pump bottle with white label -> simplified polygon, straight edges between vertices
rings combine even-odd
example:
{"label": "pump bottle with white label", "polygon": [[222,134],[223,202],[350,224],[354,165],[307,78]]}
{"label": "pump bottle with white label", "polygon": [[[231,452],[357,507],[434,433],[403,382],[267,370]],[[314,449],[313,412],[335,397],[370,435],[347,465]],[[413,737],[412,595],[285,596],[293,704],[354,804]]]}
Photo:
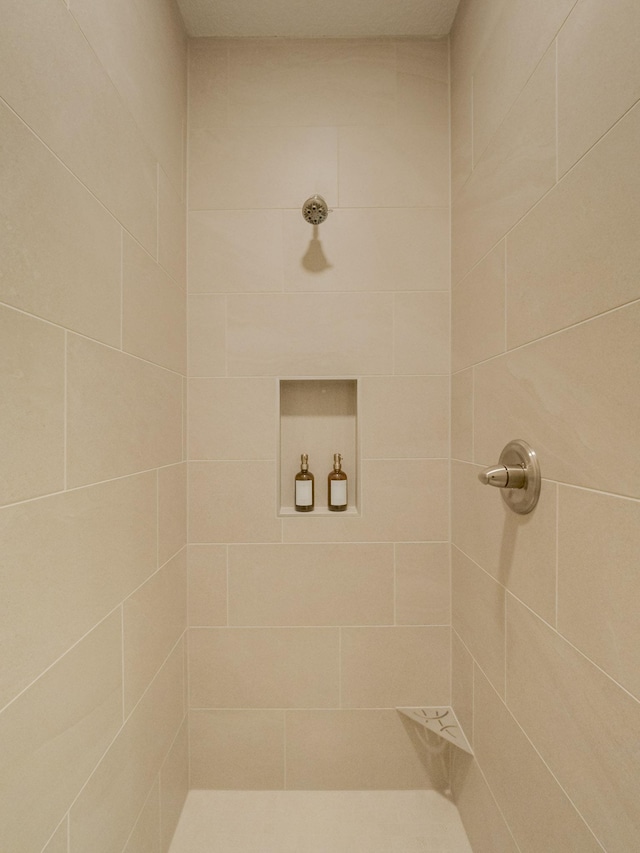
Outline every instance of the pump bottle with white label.
{"label": "pump bottle with white label", "polygon": [[337,452],[334,456],[334,464],[333,469],[328,476],[328,510],[336,512],[345,511],[347,508],[347,474],[341,470],[341,465],[343,457]]}
{"label": "pump bottle with white label", "polygon": [[295,477],[295,510],[299,512],[309,512],[314,510],[314,476],[308,469],[308,454],[301,454],[301,469]]}

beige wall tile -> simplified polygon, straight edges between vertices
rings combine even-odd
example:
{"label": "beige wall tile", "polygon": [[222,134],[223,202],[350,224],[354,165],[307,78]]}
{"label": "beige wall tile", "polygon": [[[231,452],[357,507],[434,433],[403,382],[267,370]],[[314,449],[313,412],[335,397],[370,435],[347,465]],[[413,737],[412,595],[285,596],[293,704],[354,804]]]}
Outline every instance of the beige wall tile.
{"label": "beige wall tile", "polygon": [[[156,474],[144,474],[17,505],[0,511],[0,539],[3,543],[1,572],[7,593],[0,598],[1,643],[4,657],[0,687],[0,708],[7,703],[136,588],[154,571],[156,560]],[[45,586],[47,595],[38,594]]]}
{"label": "beige wall tile", "polygon": [[189,62],[188,67],[189,116],[189,130],[213,128],[227,124],[228,82],[228,59],[229,43],[228,39],[204,38],[189,38],[188,43]]}
{"label": "beige wall tile", "polygon": [[66,815],[61,824],[42,851],[42,853],[68,853],[68,837],[67,818]]}
{"label": "beige wall tile", "polygon": [[4,302],[110,344],[120,344],[120,282],[121,226],[62,164],[4,104],[0,104],[0,118],[3,130],[3,155],[0,167],[0,191],[4,200],[3,227],[0,233],[0,252],[3,258],[3,274],[0,280],[0,298]]}
{"label": "beige wall tile", "polygon": [[462,77],[470,77],[491,40],[492,36],[504,7],[506,0],[461,0],[450,32],[451,64],[451,70],[452,80]]}
{"label": "beige wall tile", "polygon": [[[488,5],[493,6],[499,17],[490,22],[490,39],[486,40],[484,49],[479,57],[474,70],[474,146],[477,157],[484,151],[495,132],[545,54],[570,11],[577,0],[544,0],[538,4],[484,3],[485,9],[477,10],[482,14]],[[469,37],[474,39],[475,35],[470,27]]]}
{"label": "beige wall tile", "polygon": [[543,58],[484,153],[478,158],[481,147],[477,149],[475,167],[472,175],[455,197],[452,214],[453,235],[452,280],[455,285],[556,182],[555,49],[551,48]]}
{"label": "beige wall tile", "polygon": [[507,340],[511,348],[640,297],[640,287],[636,275],[640,258],[637,236],[640,219],[640,176],[635,166],[640,125],[640,107],[629,113],[558,185],[517,227],[507,239],[508,284],[507,293]]}
{"label": "beige wall tile", "polygon": [[181,373],[186,373],[186,300],[184,292],[156,262],[152,257],[125,233],[123,248],[123,350]]}
{"label": "beige wall tile", "polygon": [[191,787],[197,789],[215,789],[262,790],[282,789],[284,785],[284,711],[240,710],[194,711],[190,713],[190,738]]}
{"label": "beige wall tile", "polygon": [[447,37],[438,39],[422,38],[399,39],[395,41],[396,53],[396,60],[398,73],[444,82],[448,82],[449,76],[449,42]]}
{"label": "beige wall tile", "polygon": [[415,736],[416,725],[393,710],[366,710],[302,711],[288,711],[286,715],[287,737],[286,766],[287,788],[317,790],[340,789],[347,790],[443,788],[445,771],[441,756],[434,757]]}
{"label": "beige wall tile", "polygon": [[441,110],[431,125],[394,125],[378,127],[374,132],[367,126],[339,127],[339,177],[340,205],[347,207],[447,207],[449,200],[449,193],[447,113]]}
{"label": "beige wall tile", "polygon": [[159,469],[158,474],[158,566],[162,566],[186,544],[186,508],[187,492],[186,488],[187,472],[186,464],[180,464]]}
{"label": "beige wall tile", "polygon": [[393,377],[367,377],[362,379],[360,394],[361,452],[363,458],[413,458],[428,457],[439,458],[448,457],[449,445],[449,379],[444,376],[397,376]]}
{"label": "beige wall tile", "polygon": [[503,352],[506,348],[505,339],[506,322],[505,307],[505,245],[503,240],[452,290],[452,370],[458,371]]}
{"label": "beige wall tile", "polygon": [[553,849],[576,853],[595,853],[602,849],[517,723],[481,672],[476,667],[474,679],[474,749],[488,784],[499,803],[520,850],[527,853]]}
{"label": "beige wall tile", "polygon": [[214,626],[227,624],[227,545],[188,545],[188,624],[192,626]]}
{"label": "beige wall tile", "polygon": [[192,462],[189,466],[189,541],[196,543],[219,542],[272,542],[281,540],[281,524],[275,513],[276,493],[276,475],[274,462],[244,461],[240,462]]}
{"label": "beige wall tile", "polygon": [[161,849],[160,822],[160,799],[159,780],[156,780],[139,815],[133,830],[124,849],[123,853],[160,853]]}
{"label": "beige wall tile", "polygon": [[[377,125],[393,119],[396,100],[396,62],[395,45],[390,40],[338,39],[240,39],[229,42],[228,120],[231,125],[260,126],[297,126]],[[320,79],[317,71],[321,66],[322,74]]]}
{"label": "beige wall tile", "polygon": [[496,802],[476,761],[458,750],[454,755],[454,776],[453,780],[454,798],[466,831],[475,853],[495,853],[499,851],[506,853],[520,853]]}
{"label": "beige wall tile", "polygon": [[331,127],[261,127],[260,132],[260,144],[256,146],[256,131],[254,127],[218,127],[202,130],[192,130],[190,136],[190,179],[189,202],[191,210],[296,207],[302,204],[301,187],[307,187],[309,194],[320,193],[330,205],[337,201],[337,130]]}
{"label": "beige wall tile", "polygon": [[170,846],[189,788],[189,759],[188,722],[185,718],[162,767],[160,774],[160,801],[162,849],[163,853],[168,853]]}
{"label": "beige wall tile", "polygon": [[421,74],[403,73],[397,73],[397,96],[396,121],[406,125],[421,124],[425,126],[441,125],[443,122],[448,129],[449,115],[449,87],[447,81],[439,81]]}
{"label": "beige wall tile", "polygon": [[393,624],[393,547],[389,545],[316,544],[311,547],[304,545],[235,545],[229,547],[229,622],[233,625],[277,625],[284,626]]}
{"label": "beige wall tile", "polygon": [[[337,518],[310,515],[282,518],[284,542],[400,542],[446,541],[448,537],[448,460],[366,460],[361,467],[363,503],[361,516],[350,516],[343,514]],[[390,512],[390,507],[402,507],[402,512]]]}
{"label": "beige wall tile", "polygon": [[299,209],[283,212],[285,289],[293,291],[346,291],[449,290],[449,213],[447,208],[417,208],[338,208],[331,211],[326,221],[315,232],[302,217]]}
{"label": "beige wall tile", "polygon": [[473,449],[473,405],[474,383],[473,371],[469,369],[452,375],[451,380],[451,455],[455,459],[471,462],[474,458]]}
{"label": "beige wall tile", "polygon": [[640,583],[638,577],[638,555],[640,551],[640,503],[614,497],[560,486],[558,531],[559,541],[558,570],[558,631],[635,696],[640,698],[640,675],[638,671],[637,651],[640,646],[640,628],[636,617],[640,600]]}
{"label": "beige wall tile", "polygon": [[504,696],[505,668],[505,589],[484,572],[461,552],[455,546],[452,550],[452,582],[453,610],[452,615],[453,627],[463,642],[500,694]]}
{"label": "beige wall tile", "polygon": [[167,0],[160,2],[148,0],[133,4],[123,0],[114,0],[107,5],[95,0],[74,0],[69,5],[73,15],[140,127],[145,138],[177,188],[182,187],[182,122],[186,112],[186,40],[183,24],[177,6]]}
{"label": "beige wall tile", "polygon": [[472,656],[454,629],[452,633],[452,705],[459,722],[469,742],[473,746],[474,732],[474,686],[473,679],[474,665]]}
{"label": "beige wall tile", "polygon": [[163,170],[159,167],[158,172],[158,262],[171,277],[184,289],[186,285],[186,216],[185,203],[181,198],[179,193],[173,186]]}
{"label": "beige wall tile", "polygon": [[[475,458],[487,465],[495,462],[494,456],[513,436],[523,436],[538,453],[543,477],[635,496],[639,496],[640,459],[627,451],[637,443],[637,426],[640,421],[640,398],[628,392],[638,375],[639,353],[637,344],[640,325],[640,304],[634,304],[520,349],[475,369]],[[511,401],[509,407],[504,406],[504,399]]]}
{"label": "beige wall tile", "polygon": [[355,627],[341,629],[341,706],[348,708],[391,708],[399,706],[442,705],[450,704],[450,627]]}
{"label": "beige wall tile", "polygon": [[124,706],[125,716],[129,715],[149,685],[186,628],[187,581],[186,552],[184,549],[123,602],[123,636]]}
{"label": "beige wall tile", "polygon": [[449,345],[450,339],[449,308],[449,293],[403,293],[394,295],[394,373],[399,374],[448,374],[450,359]]}
{"label": "beige wall tile", "polygon": [[156,251],[156,163],[141,136],[135,121],[120,99],[110,79],[65,6],[57,3],[43,5],[35,0],[26,0],[19,8],[7,9],[0,38],[0,77],[3,81],[0,95],[77,176],[148,250]]}
{"label": "beige wall tile", "polygon": [[397,625],[439,625],[450,624],[450,559],[448,543],[399,543],[395,545],[395,620]]}
{"label": "beige wall tile", "polygon": [[289,294],[233,295],[228,297],[227,340],[228,370],[231,375],[299,375],[332,376],[390,372],[392,352],[392,295],[387,293]]}
{"label": "beige wall tile", "polygon": [[[637,743],[640,735],[638,703],[550,628],[509,596],[507,610],[507,690],[508,706],[577,809],[584,815],[594,833],[605,849],[617,853],[633,849],[640,831],[640,816],[637,806],[640,795],[640,769],[637,751],[628,745]],[[552,708],[554,724],[550,726],[545,710]]]}
{"label": "beige wall tile", "polygon": [[339,681],[338,672],[338,628],[191,628],[189,640],[191,708],[255,708],[336,707],[338,700]]}
{"label": "beige wall tile", "polygon": [[0,305],[0,394],[3,404],[0,408],[0,451],[3,460],[0,481],[0,504],[7,504],[64,488],[64,430],[65,334],[62,330]]}
{"label": "beige wall tile", "polygon": [[226,374],[226,297],[215,295],[189,295],[188,300],[188,360],[190,376],[222,376]]}
{"label": "beige wall tile", "polygon": [[121,476],[138,471],[182,461],[182,382],[178,375],[140,360],[73,335],[69,335],[67,349],[67,482],[69,486],[77,486],[97,480]]}
{"label": "beige wall tile", "polygon": [[[515,514],[503,501],[499,490],[484,486],[477,478],[482,468],[454,461],[452,468],[452,508],[453,542],[469,557],[551,624],[555,624],[556,598],[556,517],[557,503],[556,484],[545,480],[542,487],[539,502],[534,511],[526,515]],[[496,449],[496,464],[500,452]]]}
{"label": "beige wall tile", "polygon": [[122,723],[121,614],[116,611],[62,658],[0,715],[0,748],[3,758],[3,782],[0,803],[3,818],[0,822],[0,847],[4,850],[41,850]]}
{"label": "beige wall tile", "polygon": [[471,75],[458,78],[454,77],[451,82],[451,186],[452,199],[456,198],[458,194],[469,178],[473,169],[473,86]]}
{"label": "beige wall tile", "polygon": [[272,379],[213,379],[193,379],[189,381],[189,454],[191,459],[202,460],[275,459],[277,447],[277,383]]}
{"label": "beige wall tile", "polygon": [[200,210],[189,213],[189,291],[193,293],[283,291],[283,239],[282,210]]}
{"label": "beige wall tile", "polygon": [[90,850],[98,837],[104,851],[122,850],[133,827],[183,719],[183,649],[180,643],[165,663],[145,695],[123,727],[73,805],[70,814],[71,853]]}
{"label": "beige wall tile", "polygon": [[594,0],[581,0],[575,7],[558,35],[558,76],[559,166],[561,175],[640,98],[640,85],[638,75],[636,34],[640,28],[640,9],[634,0],[617,0],[604,6]]}

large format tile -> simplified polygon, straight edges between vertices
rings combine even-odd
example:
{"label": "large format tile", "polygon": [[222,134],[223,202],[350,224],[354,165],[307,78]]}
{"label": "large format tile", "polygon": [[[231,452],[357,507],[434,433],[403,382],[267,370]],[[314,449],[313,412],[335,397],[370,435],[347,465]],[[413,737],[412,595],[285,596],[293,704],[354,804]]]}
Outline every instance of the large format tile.
{"label": "large format tile", "polygon": [[397,293],[393,298],[394,374],[448,374],[450,362],[450,300],[449,293],[443,292],[431,293]]}
{"label": "large format tile", "polygon": [[67,347],[67,481],[69,486],[76,486],[182,461],[182,380],[178,375],[124,353],[110,349],[74,335],[69,335]]}
{"label": "large format tile", "polygon": [[190,782],[192,788],[271,790],[284,787],[285,730],[284,718],[285,712],[281,710],[192,710],[189,717],[190,767]]}
{"label": "large format tile", "polygon": [[0,511],[0,539],[3,543],[1,572],[5,586],[11,593],[0,597],[0,627],[4,661],[0,686],[0,708],[26,686],[145,580],[156,569],[156,474],[144,474],[17,505]]}
{"label": "large format tile", "polygon": [[[189,467],[188,499],[189,503],[189,541],[196,543],[235,542],[276,542],[281,540],[281,522],[276,516],[276,475],[274,463],[261,461],[238,461],[234,462],[190,462]],[[250,506],[246,501],[250,494]]]}
{"label": "large format tile", "polygon": [[516,436],[524,437],[538,453],[543,477],[598,489],[635,496],[639,496],[640,456],[629,452],[629,448],[636,446],[640,409],[640,397],[628,391],[637,385],[640,366],[640,352],[637,345],[640,326],[640,302],[521,348],[475,368],[475,459],[485,464],[495,463],[495,453]]}
{"label": "large format tile", "polygon": [[321,194],[329,204],[337,202],[337,130],[332,127],[261,127],[259,133],[259,145],[255,128],[226,126],[192,131],[190,135],[190,181],[189,202],[191,210],[217,210],[299,207],[305,200],[300,191]]}
{"label": "large format tile", "polygon": [[0,807],[3,817],[0,823],[0,847],[5,851],[41,850],[43,846],[122,724],[121,614],[117,612],[111,615],[43,675],[11,705],[0,714],[0,750],[2,754],[3,780]]}
{"label": "large format tile", "polygon": [[189,38],[188,43],[188,52],[189,56],[188,69],[189,121],[190,130],[214,128],[227,123],[228,63],[229,43],[228,39],[208,38]]}
{"label": "large format tile", "polygon": [[366,377],[361,380],[360,387],[361,415],[361,453],[363,458],[444,458],[448,456],[449,444],[449,379],[444,376],[397,376],[393,377]]}
{"label": "large format tile", "polygon": [[70,817],[70,853],[84,853],[95,846],[96,839],[100,838],[100,849],[106,853],[120,853],[134,826],[151,788],[184,718],[183,699],[183,649],[180,643],[165,663],[146,693],[113,742],[71,808]]}
{"label": "large format tile", "polygon": [[186,551],[185,549],[154,574],[151,578],[123,602],[123,640],[124,706],[125,716],[129,715],[186,628],[187,592]]}
{"label": "large format tile", "polygon": [[341,629],[341,705],[346,708],[388,708],[408,706],[450,705],[450,627],[357,627]]}
{"label": "large format tile", "polygon": [[3,272],[0,278],[0,299],[6,303],[107,343],[118,345],[120,341],[120,285],[121,227],[95,198],[4,104],[0,103],[2,130],[2,159],[0,163],[0,190],[3,200],[3,227],[0,231],[0,253],[3,259]]}
{"label": "large format tile", "polygon": [[454,546],[452,550],[452,594],[453,598],[452,617],[453,627],[500,695],[504,695],[505,669],[505,589]]}
{"label": "large format tile", "polygon": [[[539,502],[534,511],[525,515],[515,514],[503,501],[499,490],[485,486],[477,479],[481,468],[463,463],[454,462],[452,468],[452,537],[454,544],[492,576],[551,624],[555,624],[556,592],[556,537],[557,505],[556,484],[543,481]],[[496,463],[499,454],[496,448]]]}
{"label": "large format tile", "polygon": [[26,0],[18,7],[7,7],[3,12],[3,26],[0,35],[0,95],[72,171],[150,252],[156,250],[157,190],[156,163],[132,116],[123,103],[99,60],[64,4]]}
{"label": "large format tile", "polygon": [[574,804],[583,816],[604,848],[612,853],[626,853],[635,846],[640,832],[640,760],[637,747],[640,736],[640,705],[556,633],[509,596],[507,610],[507,700],[508,706]]}
{"label": "large format tile", "polygon": [[186,268],[187,256],[186,233],[186,214],[185,203],[178,192],[172,185],[163,170],[159,167],[158,172],[158,262],[169,275],[185,290],[186,284]]}
{"label": "large format tile", "polygon": [[640,106],[633,110],[604,138],[588,154],[516,228],[507,239],[507,339],[509,347],[517,346],[640,297],[637,273],[640,257],[637,235],[640,224],[640,176],[636,167],[636,158],[640,133]]}
{"label": "large format tile", "polygon": [[235,625],[259,626],[263,625],[284,626],[393,624],[393,547],[389,545],[316,544],[312,546],[288,544],[284,545],[235,545],[229,547],[229,624]]}
{"label": "large format tile", "polygon": [[189,384],[189,455],[192,460],[271,460],[275,458],[277,446],[277,383],[271,378],[239,378],[211,379],[190,379]]}
{"label": "large format tile", "polygon": [[558,530],[559,540],[558,571],[558,630],[587,656],[640,699],[640,674],[638,670],[638,649],[640,645],[640,627],[637,616],[640,605],[640,580],[638,576],[638,555],[640,551],[640,502],[560,486]]}
{"label": "large format tile", "polygon": [[191,544],[188,548],[188,625],[193,626],[214,626],[227,624],[227,545]]}
{"label": "large format tile", "polygon": [[[594,0],[580,0],[558,35],[558,87],[559,165],[561,175],[574,164],[589,148],[602,135],[640,98],[636,33],[640,30],[640,8],[635,0],[614,0],[603,5]],[[636,170],[630,165],[629,178]]]}
{"label": "large format tile", "polygon": [[153,785],[142,808],[124,849],[122,853],[161,853],[160,820],[160,798],[159,783],[157,779]]}
{"label": "large format tile", "polygon": [[442,790],[446,776],[446,755],[432,753],[415,732],[418,727],[394,710],[350,710],[300,710],[286,712],[287,739],[286,770],[287,788],[294,789],[327,790],[417,789],[432,788]]}
{"label": "large format tile", "polygon": [[195,628],[190,631],[189,643],[191,708],[311,708],[336,707],[338,703],[339,682],[338,669],[339,629],[335,628]]}
{"label": "large format tile", "polygon": [[474,679],[474,750],[487,782],[498,802],[507,822],[522,853],[541,853],[552,850],[560,850],[573,853],[598,853],[600,846],[517,723],[480,671],[476,667]]}
{"label": "large format tile", "polygon": [[453,236],[452,277],[454,285],[479,261],[554,184],[556,178],[555,49],[551,49],[538,66],[484,153],[477,159],[473,173],[455,198],[452,213]]}
{"label": "large format tile", "polygon": [[454,770],[452,783],[454,799],[457,806],[465,829],[472,844],[474,853],[520,853],[498,806],[476,761],[458,751],[454,758]]}
{"label": "large format tile", "polygon": [[395,621],[397,625],[450,625],[450,550],[447,542],[438,543],[396,543],[395,548]]}
{"label": "large format tile", "polygon": [[66,815],[62,822],[49,841],[43,849],[42,853],[68,853],[68,834],[67,819]]}
{"label": "large format tile", "polygon": [[123,350],[180,373],[186,373],[186,293],[139,244],[125,234],[123,246]]}
{"label": "large format tile", "polygon": [[11,309],[0,306],[0,396],[2,403],[0,410],[0,452],[2,459],[2,475],[0,479],[0,505],[60,490],[64,487],[64,444],[65,334],[62,330]]}
{"label": "large format tile", "polygon": [[453,459],[472,462],[474,458],[473,419],[473,404],[474,382],[473,370],[469,369],[452,375],[451,380],[451,455]]}
{"label": "large format tile", "polygon": [[452,630],[452,656],[451,667],[452,671],[451,704],[469,743],[473,746],[474,732],[474,662],[471,654],[460,638],[455,630]]}
{"label": "large format tile", "polygon": [[188,300],[188,372],[191,377],[213,377],[226,375],[227,358],[226,353],[226,297],[219,295],[189,295]]}
{"label": "large format tile", "polygon": [[162,853],[167,853],[189,790],[189,740],[188,721],[186,716],[161,768],[159,779],[160,785],[160,811],[161,845]]}
{"label": "large format tile", "polygon": [[298,294],[281,294],[229,295],[227,305],[227,346],[229,374],[234,376],[301,375],[325,376],[390,373],[392,358],[392,313],[393,296],[388,293],[320,293]]}
{"label": "large format tile", "polygon": [[183,463],[166,467],[158,470],[158,566],[162,566],[186,544],[187,522],[186,516],[187,490],[187,466]]}
{"label": "large format tile", "polygon": [[[310,227],[298,210],[283,212],[285,289],[293,291],[418,291],[449,290],[449,212],[447,208],[430,208],[426,207],[388,208],[339,208],[331,211],[326,221],[317,229]],[[247,284],[244,289],[259,289]],[[254,281],[263,281],[259,275]]]}

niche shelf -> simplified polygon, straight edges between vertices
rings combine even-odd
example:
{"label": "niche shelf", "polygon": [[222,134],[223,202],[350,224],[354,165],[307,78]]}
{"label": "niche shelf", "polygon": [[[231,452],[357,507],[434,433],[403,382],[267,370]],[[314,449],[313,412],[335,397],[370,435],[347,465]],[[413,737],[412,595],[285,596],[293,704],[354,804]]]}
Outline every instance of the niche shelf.
{"label": "niche shelf", "polygon": [[[358,428],[358,385],[356,379],[281,379],[279,383],[280,430],[278,459],[279,463],[279,515],[303,518],[322,516],[337,518],[358,515],[359,495]],[[346,511],[337,513],[327,509],[327,477],[332,467],[334,453],[341,453],[343,457],[342,467],[348,477],[348,506]],[[300,467],[300,457],[303,452],[309,454],[309,469],[315,477],[315,510],[309,513],[296,512],[294,506],[294,478]]]}
{"label": "niche shelf", "polygon": [[438,706],[434,707],[399,707],[395,709],[415,722],[450,742],[469,754],[473,755],[473,751],[452,707],[448,706]]}

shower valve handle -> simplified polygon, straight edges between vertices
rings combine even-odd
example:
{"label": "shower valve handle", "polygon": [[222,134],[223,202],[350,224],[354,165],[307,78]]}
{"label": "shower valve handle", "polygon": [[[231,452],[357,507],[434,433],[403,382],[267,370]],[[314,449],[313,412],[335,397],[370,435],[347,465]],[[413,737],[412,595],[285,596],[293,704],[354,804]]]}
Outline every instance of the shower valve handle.
{"label": "shower valve handle", "polygon": [[517,466],[497,465],[486,469],[478,474],[479,480],[484,484],[501,488],[514,489],[522,489],[526,487],[527,483],[527,473],[525,468],[519,465]]}

